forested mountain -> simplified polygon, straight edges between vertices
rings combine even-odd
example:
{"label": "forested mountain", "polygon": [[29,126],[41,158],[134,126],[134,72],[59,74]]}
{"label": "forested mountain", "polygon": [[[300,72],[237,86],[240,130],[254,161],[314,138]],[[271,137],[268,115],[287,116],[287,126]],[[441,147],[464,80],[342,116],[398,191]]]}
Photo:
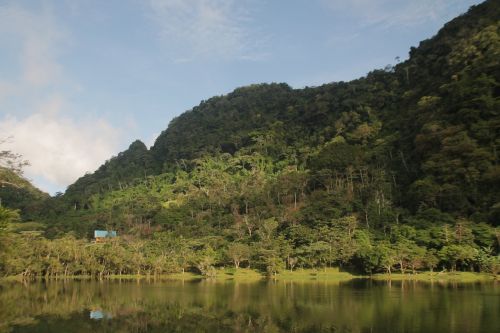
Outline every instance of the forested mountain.
{"label": "forested mountain", "polygon": [[4,205],[12,209],[19,209],[23,212],[26,219],[34,218],[38,216],[38,212],[41,208],[40,206],[42,202],[49,199],[49,195],[43,192],[31,184],[29,180],[26,179],[17,173],[5,167],[0,167],[0,206]]}
{"label": "forested mountain", "polygon": [[[76,209],[85,208],[85,200],[80,199],[85,198],[95,193],[102,193],[116,189],[116,188],[123,189],[123,186],[127,186],[129,181],[136,179],[144,178],[153,173],[157,169],[149,151],[143,142],[137,140],[131,144],[127,150],[110,159],[96,171],[91,174],[87,174],[79,179],[73,184],[69,186],[65,193],[66,200],[74,203]],[[81,201],[83,204],[79,205]]]}
{"label": "forested mountain", "polygon": [[[239,88],[227,95],[214,97],[174,119],[149,151],[141,141],[134,142],[129,149],[108,161],[94,173],[86,175],[69,187],[65,194],[49,201],[34,219],[45,221],[47,238],[59,237],[69,232],[81,237],[89,237],[94,228],[115,229],[131,238],[121,251],[143,269],[167,271],[195,267],[204,274],[211,266],[253,261],[259,267],[275,272],[283,267],[316,267],[330,265],[350,265],[366,272],[387,270],[399,265],[400,270],[441,267],[495,271],[499,269],[500,173],[498,150],[500,143],[500,6],[498,0],[488,0],[448,23],[432,38],[411,49],[409,60],[369,73],[361,79],[293,90],[287,84],[262,84]],[[132,269],[115,266],[114,271]]]}
{"label": "forested mountain", "polygon": [[[500,71],[498,65],[500,41],[498,35],[499,6],[497,1],[487,1],[447,24],[436,36],[411,49],[409,60],[386,69],[373,71],[363,78],[349,82],[333,83],[314,88],[292,89],[287,84],[262,84],[239,88],[227,95],[212,98],[174,119],[148,152],[142,143],[136,142],[126,151],[109,161],[93,174],[85,176],[69,187],[65,196],[76,202],[85,201],[89,195],[121,188],[136,179],[175,170],[182,165],[187,168],[194,159],[213,153],[250,154],[257,151],[272,160],[279,168],[290,165],[316,172],[333,167],[327,159],[338,158],[342,151],[360,150],[360,161],[347,161],[336,171],[344,174],[347,167],[366,169],[368,173],[377,168],[391,175],[392,195],[397,204],[414,212],[421,206],[432,207],[465,217],[475,214],[493,222],[499,212],[496,206],[499,195],[500,181],[497,151],[500,125],[498,96]],[[361,173],[357,169],[354,176],[358,181]]]}

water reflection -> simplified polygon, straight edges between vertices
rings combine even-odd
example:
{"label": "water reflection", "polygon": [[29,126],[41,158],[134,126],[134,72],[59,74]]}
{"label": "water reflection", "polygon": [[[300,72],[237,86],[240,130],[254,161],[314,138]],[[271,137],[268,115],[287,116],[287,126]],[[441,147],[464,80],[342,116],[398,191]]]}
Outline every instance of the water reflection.
{"label": "water reflection", "polygon": [[345,283],[317,282],[290,282],[226,283],[206,281],[192,282],[119,282],[67,281],[28,284],[12,283],[0,285],[0,332],[222,332],[423,332],[500,332],[500,290],[498,284],[426,284],[411,282],[377,282],[365,280],[355,280]]}

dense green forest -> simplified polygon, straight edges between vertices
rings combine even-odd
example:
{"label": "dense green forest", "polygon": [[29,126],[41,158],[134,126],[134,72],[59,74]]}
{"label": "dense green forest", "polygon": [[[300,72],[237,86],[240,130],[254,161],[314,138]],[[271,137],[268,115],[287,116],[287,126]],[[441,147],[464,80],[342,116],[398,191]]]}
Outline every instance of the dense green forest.
{"label": "dense green forest", "polygon": [[[465,270],[497,273],[500,268],[500,170],[498,152],[500,144],[500,6],[497,0],[488,0],[448,23],[432,38],[411,49],[408,60],[369,73],[361,79],[293,90],[286,84],[261,84],[238,88],[228,95],[213,97],[174,119],[149,150],[140,140],[132,143],[128,149],[69,186],[66,193],[49,198],[27,185],[13,186],[5,183],[0,192],[3,205],[0,209],[1,232],[0,271],[5,275],[60,275],[155,274],[193,270],[209,276],[220,266],[251,267],[273,274],[287,269],[339,266],[362,273],[429,270]],[[117,230],[120,236],[103,244],[89,244],[94,229]]]}

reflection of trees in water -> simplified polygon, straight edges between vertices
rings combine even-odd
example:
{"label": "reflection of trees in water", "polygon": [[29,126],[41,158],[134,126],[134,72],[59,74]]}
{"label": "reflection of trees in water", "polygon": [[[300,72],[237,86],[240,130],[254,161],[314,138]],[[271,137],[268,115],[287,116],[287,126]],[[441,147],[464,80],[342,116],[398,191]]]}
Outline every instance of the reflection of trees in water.
{"label": "reflection of trees in water", "polygon": [[[353,282],[348,284],[316,283],[262,283],[244,284],[200,282],[196,283],[173,282],[160,284],[155,283],[74,281],[25,284],[11,283],[1,285],[0,298],[0,332],[9,332],[15,325],[18,332],[43,332],[42,328],[54,331],[77,332],[99,331],[110,332],[320,332],[361,332],[366,330],[385,331],[389,326],[396,330],[419,331],[413,324],[418,321],[422,332],[428,330],[454,332],[462,331],[479,332],[479,328],[495,331],[499,324],[496,317],[500,310],[500,301],[498,297],[486,298],[482,296],[486,290],[498,293],[498,286],[471,285],[458,287],[412,283],[370,284]],[[89,311],[93,309],[97,309],[110,315],[100,320],[90,320]]]}

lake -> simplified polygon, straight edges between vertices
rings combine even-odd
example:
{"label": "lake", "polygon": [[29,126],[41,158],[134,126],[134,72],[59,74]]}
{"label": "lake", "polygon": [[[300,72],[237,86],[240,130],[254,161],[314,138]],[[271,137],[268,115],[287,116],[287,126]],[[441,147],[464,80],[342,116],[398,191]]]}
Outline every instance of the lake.
{"label": "lake", "polygon": [[475,284],[451,284],[404,282],[377,282],[369,280],[353,280],[346,282],[296,282],[264,281],[251,283],[204,281],[174,281],[154,282],[143,281],[57,281],[29,283],[11,282],[0,283],[0,332],[190,332],[368,332],[372,333],[379,332],[500,332],[500,283]]}

